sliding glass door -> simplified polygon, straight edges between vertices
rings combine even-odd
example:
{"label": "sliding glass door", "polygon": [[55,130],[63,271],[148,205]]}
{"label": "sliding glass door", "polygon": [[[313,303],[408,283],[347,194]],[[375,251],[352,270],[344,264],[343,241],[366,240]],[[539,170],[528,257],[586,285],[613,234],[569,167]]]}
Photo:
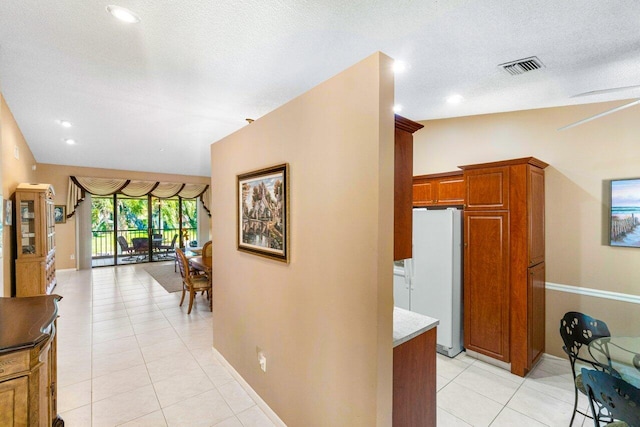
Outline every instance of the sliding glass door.
{"label": "sliding glass door", "polygon": [[168,260],[174,259],[176,247],[181,247],[186,244],[193,246],[197,245],[197,200],[177,197],[164,199],[151,196],[132,197],[119,194],[112,196],[102,197],[92,196],[92,266],[102,266]]}
{"label": "sliding glass door", "polygon": [[197,237],[197,199],[182,199],[181,210],[181,225],[183,240],[182,246],[189,247],[198,246]]}
{"label": "sliding glass door", "polygon": [[180,231],[179,216],[180,202],[178,198],[163,199],[152,197],[152,236],[154,244],[153,261],[162,260],[173,259],[175,248],[180,246]]}
{"label": "sliding glass door", "polygon": [[114,265],[114,254],[118,252],[117,248],[114,244],[115,229],[114,214],[114,197],[102,197],[94,196],[91,198],[92,206],[91,212],[92,220],[92,246],[92,266],[99,266]]}
{"label": "sliding glass door", "polygon": [[123,237],[128,247],[127,257],[122,257],[116,261],[117,263],[136,262],[148,261],[150,252],[149,229],[149,201],[147,196],[135,198],[122,195],[116,195],[117,209],[117,238],[124,244]]}

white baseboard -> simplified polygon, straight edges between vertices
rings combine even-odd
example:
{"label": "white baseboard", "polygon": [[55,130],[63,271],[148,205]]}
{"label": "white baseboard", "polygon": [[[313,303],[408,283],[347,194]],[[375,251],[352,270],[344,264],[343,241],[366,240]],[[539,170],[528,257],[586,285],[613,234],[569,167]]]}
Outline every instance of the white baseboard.
{"label": "white baseboard", "polygon": [[214,356],[218,360],[228,369],[231,374],[256,403],[275,425],[279,427],[287,427],[286,425],[278,416],[254,390],[223,356],[212,345],[212,349]]}
{"label": "white baseboard", "polygon": [[570,293],[593,297],[607,299],[636,304],[640,304],[640,296],[636,295],[607,291],[596,289],[560,284],[550,282],[546,282],[545,289],[550,290]]}

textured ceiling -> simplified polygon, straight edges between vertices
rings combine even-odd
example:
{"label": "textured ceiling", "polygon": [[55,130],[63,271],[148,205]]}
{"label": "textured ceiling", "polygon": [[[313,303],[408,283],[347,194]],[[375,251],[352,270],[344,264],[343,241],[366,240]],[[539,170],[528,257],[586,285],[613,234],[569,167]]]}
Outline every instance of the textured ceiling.
{"label": "textured ceiling", "polygon": [[[210,175],[209,144],[246,125],[245,118],[258,118],[378,50],[409,65],[405,72],[396,76],[396,102],[404,107],[400,115],[419,120],[640,97],[640,87],[575,99],[571,95],[606,88],[640,85],[640,0],[545,0],[517,1],[495,0],[419,0],[415,1],[335,0],[275,0],[215,1],[125,0],[115,3],[131,9],[142,19],[139,24],[127,25],[115,20],[105,9],[108,3],[86,0],[6,0],[0,2],[0,88],[38,162],[194,175]],[[514,77],[496,67],[500,63],[536,55],[547,67]],[[466,97],[459,105],[448,105],[444,99],[455,92]],[[56,121],[69,120],[74,127],[64,130]],[[62,141],[70,136],[78,141],[73,147]]]}

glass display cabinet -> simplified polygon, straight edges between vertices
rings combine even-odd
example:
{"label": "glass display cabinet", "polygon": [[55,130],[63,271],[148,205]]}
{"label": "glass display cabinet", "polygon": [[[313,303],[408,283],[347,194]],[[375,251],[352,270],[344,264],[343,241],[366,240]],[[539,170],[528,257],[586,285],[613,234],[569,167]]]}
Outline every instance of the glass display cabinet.
{"label": "glass display cabinet", "polygon": [[19,184],[16,189],[15,196],[15,222],[17,253],[15,265],[16,279],[16,296],[19,297],[46,294],[50,294],[56,284],[55,265],[55,244],[54,189],[50,184]]}

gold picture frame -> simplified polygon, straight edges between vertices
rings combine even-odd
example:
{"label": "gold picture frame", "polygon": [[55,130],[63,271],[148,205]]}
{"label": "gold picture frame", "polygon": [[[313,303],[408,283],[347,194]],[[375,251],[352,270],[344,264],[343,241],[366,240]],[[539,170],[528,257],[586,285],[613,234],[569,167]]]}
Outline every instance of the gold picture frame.
{"label": "gold picture frame", "polygon": [[237,176],[237,250],[288,263],[290,250],[289,243],[289,164],[281,164],[274,166],[238,175]]}

